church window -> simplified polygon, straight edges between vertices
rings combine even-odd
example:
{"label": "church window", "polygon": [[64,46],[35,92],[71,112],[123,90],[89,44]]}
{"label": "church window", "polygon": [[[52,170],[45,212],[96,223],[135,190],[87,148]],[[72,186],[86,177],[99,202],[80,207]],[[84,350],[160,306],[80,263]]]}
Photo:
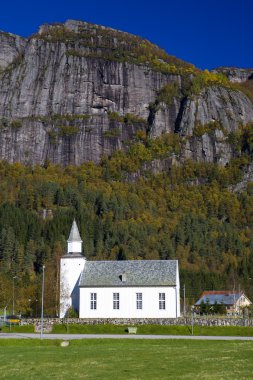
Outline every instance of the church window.
{"label": "church window", "polygon": [[142,293],[136,293],[136,308],[138,309],[142,309]]}
{"label": "church window", "polygon": [[165,310],[165,293],[159,293],[159,309],[161,310]]}
{"label": "church window", "polygon": [[119,293],[113,293],[113,309],[119,309]]}
{"label": "church window", "polygon": [[97,293],[91,293],[90,296],[90,304],[91,310],[96,310],[97,308]]}

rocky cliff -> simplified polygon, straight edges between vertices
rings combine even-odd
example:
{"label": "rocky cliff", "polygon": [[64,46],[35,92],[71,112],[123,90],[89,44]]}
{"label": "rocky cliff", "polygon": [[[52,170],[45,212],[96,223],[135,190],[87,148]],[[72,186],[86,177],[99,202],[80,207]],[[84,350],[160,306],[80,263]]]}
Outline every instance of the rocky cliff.
{"label": "rocky cliff", "polygon": [[[247,95],[231,85],[218,73],[203,73],[188,64],[168,55],[156,46],[135,36],[108,28],[70,20],[64,24],[48,25],[41,27],[38,33],[26,39],[6,33],[0,32],[0,158],[12,162],[18,161],[28,164],[36,163],[41,164],[47,160],[64,165],[71,164],[76,165],[88,160],[99,161],[102,155],[110,155],[117,149],[125,149],[128,142],[141,132],[153,138],[167,132],[181,134],[184,144],[180,159],[190,158],[212,162],[218,162],[222,165],[226,164],[233,155],[233,148],[228,142],[227,136],[237,128],[253,120],[253,103]],[[251,81],[253,75],[247,71],[248,75],[244,80]]]}

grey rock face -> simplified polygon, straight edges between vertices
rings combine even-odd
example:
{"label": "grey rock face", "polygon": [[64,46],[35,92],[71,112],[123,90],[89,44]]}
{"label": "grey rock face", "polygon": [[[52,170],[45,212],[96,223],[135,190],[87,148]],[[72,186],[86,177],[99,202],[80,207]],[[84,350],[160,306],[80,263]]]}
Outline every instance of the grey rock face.
{"label": "grey rock face", "polygon": [[231,186],[231,190],[235,192],[239,192],[244,191],[247,187],[248,184],[253,182],[253,164],[251,163],[243,169],[243,176],[240,182],[235,185],[236,186]]}
{"label": "grey rock face", "polygon": [[[235,132],[240,125],[244,125],[253,120],[253,107],[251,102],[241,91],[234,91],[221,87],[209,87],[198,96],[186,101],[183,108],[179,131],[182,135],[187,136],[185,147],[183,154],[184,158],[192,158],[198,161],[215,162],[223,166],[229,162],[233,155],[233,150],[228,142],[227,135],[231,132]],[[201,136],[195,136],[194,133],[196,126],[201,125],[203,126],[209,123],[210,125],[218,121],[222,127],[222,130],[217,129],[211,134],[206,133]]]}
{"label": "grey rock face", "polygon": [[217,73],[221,73],[225,75],[232,83],[240,83],[244,82],[248,80],[253,80],[253,68],[251,69],[245,69],[230,67],[221,67],[216,69],[215,69],[211,72]]}
{"label": "grey rock face", "polygon": [[[19,161],[26,164],[42,164],[47,160],[64,165],[71,164],[76,165],[89,160],[99,162],[102,155],[110,155],[117,149],[125,149],[126,143],[140,130],[147,130],[151,137],[156,137],[165,132],[176,132],[189,137],[185,144],[182,157],[219,163],[223,165],[230,159],[232,152],[221,131],[216,131],[214,136],[205,135],[200,137],[194,137],[194,129],[197,124],[205,124],[214,121],[220,121],[226,131],[234,131],[240,125],[253,120],[253,109],[251,101],[239,91],[235,92],[221,87],[209,87],[196,97],[181,99],[175,96],[170,105],[161,103],[152,116],[149,104],[156,102],[158,91],[167,83],[176,82],[181,87],[182,78],[178,75],[166,74],[153,70],[145,64],[136,64],[113,59],[103,59],[102,47],[96,50],[87,41],[86,45],[78,40],[72,39],[72,33],[90,31],[90,24],[81,22],[67,21],[65,27],[69,33],[65,40],[55,40],[44,36],[52,26],[44,26],[40,28],[39,34],[27,39],[0,32],[0,158],[12,162]],[[119,44],[115,36],[109,40],[107,50],[117,51]],[[122,118],[127,114],[131,114],[140,118],[127,124]],[[106,32],[107,28],[99,27],[101,33]],[[112,117],[112,112],[117,112],[118,118]],[[100,38],[97,32],[94,38]],[[58,26],[60,34],[62,26]]]}
{"label": "grey rock face", "polygon": [[209,87],[205,90],[203,90],[199,96],[188,99],[184,107],[181,120],[180,133],[192,136],[195,125],[198,124],[204,125],[210,122],[218,121],[222,124],[223,128],[229,132],[237,130],[238,125],[243,125],[253,120],[253,107],[251,102],[241,91],[234,91],[221,87]]}
{"label": "grey rock face", "polygon": [[26,43],[25,39],[15,35],[3,32],[0,31],[0,70],[5,68],[9,65],[16,59],[20,58],[20,54],[22,54],[24,48]]}

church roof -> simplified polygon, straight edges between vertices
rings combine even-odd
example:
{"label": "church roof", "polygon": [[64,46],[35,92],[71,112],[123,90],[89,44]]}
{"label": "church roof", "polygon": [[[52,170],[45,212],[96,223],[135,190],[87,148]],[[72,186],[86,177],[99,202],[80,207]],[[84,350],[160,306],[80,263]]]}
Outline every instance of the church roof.
{"label": "church roof", "polygon": [[121,261],[87,261],[82,274],[79,285],[81,287],[118,287],[141,286],[176,286],[177,280],[177,260],[123,260]]}
{"label": "church roof", "polygon": [[74,220],[71,228],[70,235],[69,234],[68,242],[82,242],[82,240],[80,236],[78,228],[75,220]]}

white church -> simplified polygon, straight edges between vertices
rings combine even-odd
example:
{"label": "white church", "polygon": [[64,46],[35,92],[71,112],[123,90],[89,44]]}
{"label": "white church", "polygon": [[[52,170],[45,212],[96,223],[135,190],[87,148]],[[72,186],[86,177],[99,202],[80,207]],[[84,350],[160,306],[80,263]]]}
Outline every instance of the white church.
{"label": "white church", "polygon": [[176,318],[180,316],[180,292],[178,260],[134,260],[112,261],[88,261],[82,254],[82,242],[76,222],[74,220],[67,243],[68,243],[67,253],[61,258],[60,269],[60,318],[64,318],[70,306],[77,311],[80,318],[154,318]]}

